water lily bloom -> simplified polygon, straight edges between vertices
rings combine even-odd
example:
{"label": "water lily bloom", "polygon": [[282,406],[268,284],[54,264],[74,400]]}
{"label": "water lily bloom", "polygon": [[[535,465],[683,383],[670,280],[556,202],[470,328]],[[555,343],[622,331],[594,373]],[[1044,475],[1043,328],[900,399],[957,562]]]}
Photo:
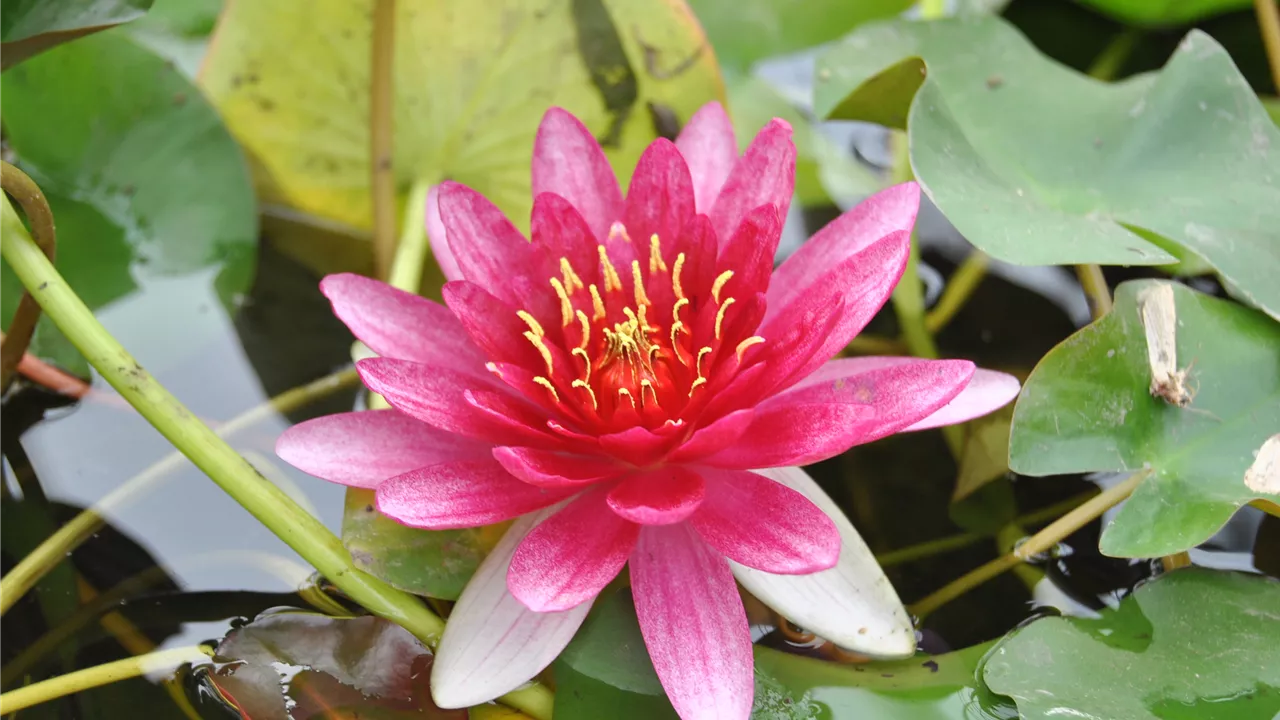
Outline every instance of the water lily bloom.
{"label": "water lily bloom", "polygon": [[394,408],[321,417],[288,430],[277,445],[280,456],[302,470],[330,481],[375,490],[378,510],[405,525],[431,529],[461,528],[517,519],[461,594],[438,649],[431,682],[435,701],[446,709],[479,704],[513,690],[545,668],[570,640],[599,592],[627,566],[643,639],[664,688],[682,719],[748,718],[754,693],[751,636],[736,582],[794,622],[842,646],[877,656],[906,657],[915,651],[914,630],[898,598],[849,521],[799,467],[893,433],[959,422],[1001,407],[1017,394],[1017,380],[963,361],[886,357],[833,358],[880,309],[904,270],[920,195],[913,182],[889,188],[839,217],[775,270],[774,257],[793,190],[796,151],[786,121],[769,122],[740,157],[729,120],[720,105],[710,103],[694,115],[675,143],[659,138],[640,157],[625,197],[597,141],[572,114],[552,108],[538,130],[533,156],[531,238],[527,239],[490,201],[462,184],[444,182],[428,198],[427,223],[434,253],[447,278],[442,305],[353,274],[328,276],[320,286],[352,333],[380,356],[357,363],[362,380]]}

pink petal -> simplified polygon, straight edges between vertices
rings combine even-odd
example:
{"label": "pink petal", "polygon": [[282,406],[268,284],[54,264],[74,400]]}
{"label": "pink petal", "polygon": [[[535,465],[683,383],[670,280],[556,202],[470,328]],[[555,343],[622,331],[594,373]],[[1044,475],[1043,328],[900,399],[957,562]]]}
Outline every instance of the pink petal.
{"label": "pink petal", "polygon": [[[625,199],[624,224],[633,242],[647,250],[652,235],[658,235],[665,256],[674,258],[670,251],[675,246],[678,234],[694,213],[694,193],[689,171],[682,156],[674,144],[663,138],[658,138],[649,145],[638,161]],[[647,258],[647,251],[638,253],[639,258]]]}
{"label": "pink petal", "polygon": [[722,106],[717,102],[710,102],[700,108],[684,127],[675,142],[687,164],[692,178],[697,213],[709,213],[737,159],[737,147],[732,122]]}
{"label": "pink petal", "polygon": [[548,293],[547,278],[541,274],[544,263],[542,256],[495,205],[478,192],[456,182],[447,182],[440,185],[439,202],[441,215],[447,231],[448,243],[464,279],[473,282],[499,298],[517,307],[524,307],[541,317],[540,308],[527,307],[533,303],[549,304],[552,296]]}
{"label": "pink petal", "polygon": [[579,211],[566,199],[553,193],[544,193],[535,197],[531,217],[531,236],[533,244],[542,250],[546,260],[555,264],[547,278],[561,275],[560,262],[561,258],[568,260],[571,267],[585,284],[599,283],[598,241]]}
{"label": "pink petal", "polygon": [[979,368],[962,391],[943,407],[925,418],[905,428],[904,431],[914,431],[954,424],[985,415],[1011,402],[1018,394],[1020,387],[1018,379],[1008,374]]}
{"label": "pink petal", "polygon": [[439,205],[439,195],[440,185],[430,187],[426,201],[425,220],[428,242],[438,265],[446,279],[450,281],[463,279],[462,273],[446,238],[446,229],[440,214]]}
{"label": "pink petal", "polygon": [[674,452],[670,455],[669,460],[673,462],[692,460],[715,453],[729,446],[743,436],[752,422],[753,410],[745,409],[732,412],[697,430]]}
{"label": "pink petal", "polygon": [[745,588],[768,606],[802,627],[845,648],[877,657],[910,658],[916,647],[914,627],[902,604],[868,546],[833,501],[799,468],[789,467],[754,471],[804,494],[835,523],[842,541],[837,564],[832,568],[805,575],[784,575],[768,573],[731,562],[734,574]]}
{"label": "pink petal", "polygon": [[432,697],[438,706],[448,709],[469,707],[486,703],[523,685],[547,667],[569,643],[589,611],[591,603],[587,602],[564,612],[534,613],[511,595],[507,588],[508,565],[519,544],[536,525],[556,509],[549,508],[517,520],[481,564],[455,604],[435,653],[431,674]]}
{"label": "pink petal", "polygon": [[509,362],[525,368],[544,368],[545,364],[540,354],[523,334],[530,328],[517,314],[516,309],[487,291],[478,284],[467,281],[453,281],[445,284],[442,291],[445,302],[467,334],[488,358],[500,362]]}
{"label": "pink petal", "polygon": [[871,196],[830,223],[805,243],[776,270],[769,287],[768,300],[772,315],[781,310],[832,269],[884,237],[899,231],[910,231],[914,225],[919,204],[920,190],[916,182],[908,182],[885,189]]}
{"label": "pink petal", "polygon": [[721,295],[740,299],[745,295],[763,292],[768,288],[774,265],[774,260],[782,232],[782,221],[775,206],[766,204],[753,209],[745,216],[719,252],[719,264],[733,270],[734,274]]}
{"label": "pink petal", "polygon": [[682,521],[690,516],[701,504],[705,493],[705,482],[699,474],[687,468],[676,465],[665,465],[654,469],[638,472],[626,478],[608,494],[607,504],[616,514],[632,522],[647,525],[664,525]]}
{"label": "pink petal", "polygon": [[612,460],[553,452],[527,447],[496,447],[492,452],[494,458],[511,474],[522,481],[539,487],[554,488],[581,486],[623,474],[628,471],[626,467]]}
{"label": "pink petal", "polygon": [[416,469],[383,482],[376,488],[376,503],[379,511],[404,525],[429,529],[445,529],[474,527],[503,521],[554,504],[568,495],[571,491],[540,488],[522,482],[513,477],[495,461],[491,459],[457,461]]}
{"label": "pink petal", "polygon": [[846,403],[812,403],[757,408],[752,424],[744,435],[744,440],[702,460],[707,464],[718,467],[743,469],[811,464],[834,456],[859,443],[876,421],[875,411],[871,407]]}
{"label": "pink petal", "polygon": [[381,356],[428,363],[474,374],[483,374],[484,357],[471,341],[458,321],[448,309],[430,300],[395,288],[380,281],[349,273],[327,275],[320,283],[321,292],[331,301],[335,313],[351,330],[353,334]]}
{"label": "pink petal", "polygon": [[320,417],[289,427],[277,440],[275,450],[279,457],[302,471],[323,479],[355,487],[374,488],[384,480],[421,467],[458,460],[480,459],[490,452],[489,445],[435,428],[392,409],[334,414]]}
{"label": "pink petal", "polygon": [[532,161],[532,190],[535,197],[545,192],[558,194],[570,202],[581,214],[599,242],[604,242],[612,223],[623,218],[623,200],[617,181],[603,151],[588,129],[575,117],[563,109],[554,107],[546,112],[537,132]]}
{"label": "pink petal", "polygon": [[[866,428],[866,435],[859,440],[859,444],[872,441],[900,431],[930,416],[956,398],[974,374],[974,364],[966,360],[932,360],[907,357],[858,357],[831,360],[812,375],[784,393],[771,398],[761,405],[761,409],[791,404],[846,402],[870,405],[875,409],[874,423]],[[1016,395],[1017,383],[1015,379],[1013,388]]]}
{"label": "pink petal", "polygon": [[468,390],[464,392],[465,402],[474,412],[479,421],[473,424],[475,436],[491,439],[494,445],[536,445],[553,449],[573,449],[577,443],[552,435],[548,427],[551,422],[541,409],[530,405],[524,400],[503,392],[494,392],[482,390]]}
{"label": "pink petal", "polygon": [[603,491],[593,491],[584,494],[541,524],[526,537],[513,556],[507,578],[508,590],[521,602],[536,613],[568,610],[592,599],[619,573],[635,546],[640,527],[609,511],[605,504]]}
{"label": "pink petal", "polygon": [[792,127],[784,120],[775,118],[761,130],[743,155],[737,162],[724,184],[713,206],[710,216],[717,235],[722,243],[734,234],[739,224],[752,209],[764,204],[770,204],[777,208],[779,218],[785,218],[791,201],[794,186],[796,155],[796,149],[792,139]]}
{"label": "pink petal", "polygon": [[648,465],[658,461],[679,443],[679,439],[670,435],[657,433],[642,427],[636,426],[620,432],[599,436],[600,447],[606,452],[623,461],[637,465]]}
{"label": "pink petal", "polygon": [[801,493],[753,472],[742,470],[720,470],[705,468],[700,470],[707,482],[707,497],[689,522],[707,543],[737,563],[775,574],[804,574],[828,569],[836,564],[842,539],[832,519]]}
{"label": "pink petal", "polygon": [[644,527],[629,565],[636,610],[644,642],[663,687],[679,716],[688,719],[717,718],[723,720],[746,720],[750,715],[754,694],[753,658],[750,632],[742,601],[726,560],[708,546],[685,524]]}
{"label": "pink petal", "polygon": [[[904,270],[910,250],[910,233],[899,231],[878,240],[832,269],[795,296],[790,303],[776,312],[771,304],[758,333],[767,341],[788,336],[796,329],[817,337],[817,342],[791,340],[785,343],[767,342],[762,346],[761,360],[770,364],[769,379],[760,386],[772,390],[783,389],[811,373],[842,349],[869,322],[888,299]],[[789,347],[798,342],[805,345],[817,345],[815,349],[803,356],[796,355]]]}

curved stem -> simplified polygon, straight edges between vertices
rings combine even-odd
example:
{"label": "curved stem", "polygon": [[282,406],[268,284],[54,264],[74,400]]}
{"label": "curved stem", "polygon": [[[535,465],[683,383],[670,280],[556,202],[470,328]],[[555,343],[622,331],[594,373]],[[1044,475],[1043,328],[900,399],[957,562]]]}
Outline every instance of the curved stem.
{"label": "curved stem", "polygon": [[[186,456],[175,450],[116,488],[93,507],[82,511],[52,534],[16,565],[0,581],[0,616],[4,613],[71,552],[105,525],[105,515],[122,507],[145,492],[154,484],[185,464]],[[356,384],[358,377],[354,369],[348,368],[302,386],[288,390],[245,412],[219,427],[215,434],[225,438],[271,417],[292,411]]]}
{"label": "curved stem", "polygon": [[395,0],[375,0],[373,11],[370,88],[370,150],[375,270],[379,278],[389,278],[395,247],[395,183],[393,171],[393,112],[395,17]]}
{"label": "curved stem", "polygon": [[[0,186],[21,206],[31,225],[33,236],[51,264],[55,258],[56,234],[51,208],[40,189],[32,179],[20,170],[7,162],[0,162]],[[34,334],[40,314],[40,307],[28,292],[24,292],[4,339],[0,344],[0,393],[6,391],[14,378],[16,369],[24,357]],[[21,228],[21,223],[15,216],[9,219]]]}
{"label": "curved stem", "polygon": [[1259,26],[1263,38],[1273,83],[1280,94],[1280,9],[1277,5],[1276,0],[1255,0],[1255,10]]}
{"label": "curved stem", "polygon": [[1065,538],[1127,498],[1151,471],[1144,470],[1135,473],[1119,484],[1094,496],[1035,534],[1019,545],[1011,552],[1001,556],[966,574],[907,608],[912,614],[921,619],[952,600],[1021,563],[1054,547]]}
{"label": "curved stem", "polygon": [[1083,289],[1089,301],[1093,319],[1099,319],[1112,309],[1113,303],[1109,288],[1104,277],[1100,266],[1096,264],[1084,264],[1076,266],[1076,273]]}
{"label": "curved stem", "polygon": [[935,334],[944,328],[969,299],[983,280],[990,262],[990,257],[980,250],[974,249],[956,269],[948,280],[946,287],[935,306],[925,315],[925,328],[930,334]]}
{"label": "curved stem", "polygon": [[213,651],[208,646],[191,646],[155,652],[128,658],[74,672],[7,692],[0,696],[0,714],[9,714],[48,701],[93,688],[155,672],[168,672],[184,664],[197,662],[207,659]]}
{"label": "curved stem", "polygon": [[[115,340],[67,285],[25,232],[4,234],[0,241],[3,257],[61,331],[100,374],[164,436],[228,494],[349,597],[374,614],[401,625],[432,649],[437,645],[445,623],[416,598],[355,567],[348,551],[332,532],[258,472],[164,388]],[[541,720],[550,720],[550,691],[536,683],[499,699]],[[6,203],[0,209],[12,211]]]}

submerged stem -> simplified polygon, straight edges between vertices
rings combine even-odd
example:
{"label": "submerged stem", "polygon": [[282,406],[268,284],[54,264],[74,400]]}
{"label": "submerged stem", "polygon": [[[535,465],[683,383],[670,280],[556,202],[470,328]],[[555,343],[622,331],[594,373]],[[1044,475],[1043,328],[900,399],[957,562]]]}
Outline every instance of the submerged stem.
{"label": "submerged stem", "polygon": [[[31,178],[14,166],[6,162],[0,162],[0,186],[19,203],[31,224],[33,237],[51,263],[54,261],[56,244],[54,220],[51,209],[41,190]],[[0,342],[0,392],[7,391],[33,337],[41,310],[29,292],[24,292],[4,337]],[[15,229],[22,227],[15,214],[5,219],[17,224]]]}
{"label": "submerged stem", "polygon": [[1134,473],[1120,483],[1087,500],[1017,546],[1014,551],[1001,556],[973,570],[908,607],[911,613],[921,619],[952,600],[1021,563],[1054,547],[1065,538],[1127,498],[1149,474],[1149,469]]}
{"label": "submerged stem", "polygon": [[[94,506],[82,511],[47,538],[0,580],[0,616],[4,613],[71,552],[105,525],[105,515],[122,507],[148,490],[152,485],[183,465],[187,458],[182,452],[176,450],[117,487]],[[355,369],[348,368],[284,392],[234,418],[217,429],[216,434],[225,439],[270,417],[295,410],[355,384],[358,379]]]}
{"label": "submerged stem", "polygon": [[132,657],[77,671],[7,692],[0,696],[0,714],[9,714],[45,702],[86,690],[156,672],[167,672],[184,664],[206,660],[212,653],[212,649],[207,646],[189,646],[150,653]]}

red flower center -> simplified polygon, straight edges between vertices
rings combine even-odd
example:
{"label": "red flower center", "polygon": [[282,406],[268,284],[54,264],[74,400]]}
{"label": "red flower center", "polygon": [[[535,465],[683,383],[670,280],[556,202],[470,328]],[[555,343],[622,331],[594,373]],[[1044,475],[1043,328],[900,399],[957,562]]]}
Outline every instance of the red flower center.
{"label": "red flower center", "polygon": [[746,349],[764,341],[757,335],[734,342],[734,353],[721,352],[721,346],[747,333],[726,334],[736,300],[724,291],[735,273],[725,269],[705,288],[687,275],[690,260],[683,251],[665,259],[659,236],[650,237],[647,262],[637,259],[615,264],[608,247],[618,248],[616,255],[639,255],[621,223],[613,223],[608,243],[598,245],[600,283],[585,283],[568,258],[559,258],[559,273],[548,280],[560,304],[561,333],[548,333],[533,315],[521,309],[518,314],[530,328],[524,335],[545,360],[546,373],[533,379],[547,390],[553,403],[594,424],[616,429],[639,425],[652,428],[687,415],[692,406],[702,406],[701,395],[734,375]]}

